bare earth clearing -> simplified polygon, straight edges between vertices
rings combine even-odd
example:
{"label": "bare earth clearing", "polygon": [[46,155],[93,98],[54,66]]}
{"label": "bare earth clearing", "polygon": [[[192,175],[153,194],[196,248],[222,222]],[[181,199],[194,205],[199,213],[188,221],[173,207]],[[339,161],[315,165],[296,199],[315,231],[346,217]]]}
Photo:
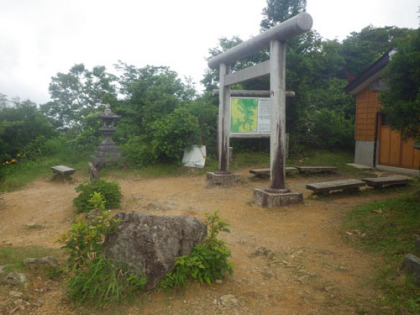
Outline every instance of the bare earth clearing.
{"label": "bare earth clearing", "polygon": [[[371,286],[368,280],[374,276],[377,268],[382,262],[378,257],[349,246],[345,241],[339,227],[345,214],[356,205],[374,201],[390,195],[377,193],[357,195],[339,194],[326,198],[313,198],[304,186],[309,183],[340,179],[336,177],[316,176],[305,177],[297,175],[287,178],[287,185],[292,189],[304,193],[304,204],[275,210],[267,210],[252,204],[253,189],[268,187],[269,179],[254,179],[246,169],[239,171],[243,183],[231,188],[207,187],[203,176],[158,178],[154,179],[131,178],[117,179],[122,188],[123,200],[121,210],[145,212],[158,215],[192,215],[203,220],[204,214],[219,209],[221,218],[229,219],[231,234],[221,233],[232,252],[232,261],[235,265],[234,274],[211,286],[192,283],[183,291],[175,293],[146,293],[130,307],[120,309],[121,314],[357,314],[363,309],[372,314],[385,314],[386,310],[376,310],[373,301],[380,298],[380,293]],[[0,246],[14,246],[35,245],[58,248],[57,240],[61,234],[70,229],[74,213],[72,201],[76,194],[74,188],[84,180],[76,175],[73,183],[59,183],[44,179],[37,180],[22,190],[1,195],[0,206],[1,221],[0,230]],[[60,281],[47,279],[41,276],[30,278],[23,297],[25,309],[18,309],[15,314],[77,314],[65,302],[65,289]],[[0,310],[7,314],[19,303],[10,293],[11,288],[0,286]]]}

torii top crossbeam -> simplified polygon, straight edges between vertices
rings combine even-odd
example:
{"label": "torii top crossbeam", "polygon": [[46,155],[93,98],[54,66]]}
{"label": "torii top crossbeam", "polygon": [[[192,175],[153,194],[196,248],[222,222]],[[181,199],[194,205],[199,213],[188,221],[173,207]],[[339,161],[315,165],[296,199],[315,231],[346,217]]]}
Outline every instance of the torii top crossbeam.
{"label": "torii top crossbeam", "polygon": [[304,12],[299,14],[252,38],[208,60],[208,66],[212,69],[218,68],[220,64],[230,64],[270,46],[270,42],[273,40],[285,41],[295,36],[305,32],[311,29],[313,22],[312,18],[309,14]]}

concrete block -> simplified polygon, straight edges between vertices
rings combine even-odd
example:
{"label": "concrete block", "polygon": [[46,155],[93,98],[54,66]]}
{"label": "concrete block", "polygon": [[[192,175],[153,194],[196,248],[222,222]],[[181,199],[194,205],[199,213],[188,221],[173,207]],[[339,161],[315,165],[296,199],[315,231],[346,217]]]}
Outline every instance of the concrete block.
{"label": "concrete block", "polygon": [[417,257],[411,254],[407,254],[405,258],[401,267],[401,271],[402,270],[409,273],[414,274],[414,278],[413,282],[418,286],[420,286],[420,259]]}
{"label": "concrete block", "polygon": [[206,178],[207,183],[213,185],[217,185],[224,186],[226,187],[235,185],[236,183],[240,181],[240,176],[237,174],[232,173],[228,172],[208,172]]}
{"label": "concrete block", "polygon": [[254,202],[258,205],[269,209],[277,207],[283,207],[301,203],[303,202],[303,195],[298,192],[289,190],[277,191],[278,192],[268,189],[254,189]]}

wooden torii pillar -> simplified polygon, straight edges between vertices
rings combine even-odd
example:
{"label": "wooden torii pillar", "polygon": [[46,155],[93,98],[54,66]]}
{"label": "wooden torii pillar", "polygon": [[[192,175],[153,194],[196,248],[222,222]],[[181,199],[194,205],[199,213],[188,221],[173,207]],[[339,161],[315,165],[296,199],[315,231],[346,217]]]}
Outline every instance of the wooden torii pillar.
{"label": "wooden torii pillar", "polygon": [[[270,187],[266,189],[255,189],[254,194],[254,202],[268,208],[302,202],[302,194],[288,190],[285,184],[285,114],[286,92],[286,56],[285,43],[288,39],[312,29],[312,17],[307,13],[301,13],[231,49],[210,59],[208,63],[209,67],[220,71],[218,140],[219,170],[213,173],[207,173],[207,181],[211,183],[230,185],[239,180],[239,176],[229,172],[230,94],[230,85],[270,74],[270,101],[271,105],[270,138],[270,176],[271,180]],[[270,48],[270,59],[254,66],[232,73],[229,66],[236,61],[241,59],[268,47]]]}

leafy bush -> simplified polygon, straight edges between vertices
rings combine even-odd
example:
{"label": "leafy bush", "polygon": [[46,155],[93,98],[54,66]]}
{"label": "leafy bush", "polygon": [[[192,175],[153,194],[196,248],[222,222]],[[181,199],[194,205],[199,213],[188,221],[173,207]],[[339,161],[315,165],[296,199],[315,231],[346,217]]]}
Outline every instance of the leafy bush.
{"label": "leafy bush", "polygon": [[[77,269],[86,269],[88,264],[93,261],[97,260],[98,256],[102,253],[102,246],[103,240],[107,234],[116,231],[118,220],[110,219],[108,218],[109,214],[107,211],[103,211],[98,215],[94,215],[89,218],[83,215],[79,216],[69,232],[64,234],[59,241],[65,244],[62,248],[65,248],[69,253],[68,265],[70,270]],[[99,212],[104,206],[103,197],[99,194],[97,194],[102,200],[97,203]],[[93,204],[99,200],[94,197],[90,199],[90,204]]]}
{"label": "leafy bush", "polygon": [[91,183],[86,183],[82,184],[75,188],[76,192],[79,192],[79,196],[74,199],[73,203],[77,209],[77,213],[88,212],[95,208],[93,204],[89,202],[95,192],[103,194],[106,209],[111,209],[118,208],[122,197],[120,187],[117,182],[107,182],[104,180],[98,179],[100,180],[95,180]]}
{"label": "leafy bush", "polygon": [[77,305],[85,304],[99,308],[103,308],[108,304],[113,303],[120,304],[125,298],[132,298],[135,292],[143,289],[146,283],[146,278],[142,278],[129,272],[126,264],[114,261],[103,257],[102,252],[102,244],[106,235],[115,231],[120,220],[110,219],[108,211],[102,211],[105,207],[105,199],[100,193],[94,192],[92,197],[89,202],[100,214],[92,213],[86,216],[79,216],[78,220],[73,224],[72,229],[61,237],[60,241],[66,245],[62,246],[69,251],[68,268],[72,272],[72,276],[67,283],[69,300],[73,302]]}
{"label": "leafy bush", "polygon": [[150,165],[160,161],[161,162],[180,160],[185,148],[197,143],[201,143],[201,136],[204,135],[198,119],[189,107],[179,107],[172,112],[154,121],[149,123],[147,134],[143,134],[139,136],[131,138],[126,145],[122,146],[122,150],[126,156],[128,161],[140,165]]}
{"label": "leafy bush", "polygon": [[227,221],[222,219],[218,215],[218,210],[212,215],[207,215],[207,220],[206,225],[208,228],[209,235],[203,243],[195,246],[193,250],[189,256],[177,257],[172,271],[167,274],[165,279],[160,282],[159,286],[163,288],[177,287],[178,288],[185,286],[186,280],[189,278],[197,279],[202,283],[210,284],[217,279],[222,279],[226,272],[233,273],[233,264],[227,261],[231,255],[231,251],[226,246],[224,241],[217,239],[219,232],[230,232],[227,227],[228,225]]}
{"label": "leafy bush", "polygon": [[38,151],[42,146],[45,140],[53,136],[55,132],[51,127],[48,120],[38,109],[35,103],[28,100],[23,102],[17,101],[12,108],[0,108],[0,164],[12,158],[18,154],[22,154],[26,152]]}
{"label": "leafy bush", "polygon": [[307,148],[318,149],[341,149],[351,151],[354,147],[354,141],[353,137],[354,133],[354,127],[352,121],[346,119],[343,112],[337,112],[327,109],[320,109],[322,110],[307,113],[299,119],[298,128],[293,134],[290,139],[292,151],[297,146],[302,145]]}

